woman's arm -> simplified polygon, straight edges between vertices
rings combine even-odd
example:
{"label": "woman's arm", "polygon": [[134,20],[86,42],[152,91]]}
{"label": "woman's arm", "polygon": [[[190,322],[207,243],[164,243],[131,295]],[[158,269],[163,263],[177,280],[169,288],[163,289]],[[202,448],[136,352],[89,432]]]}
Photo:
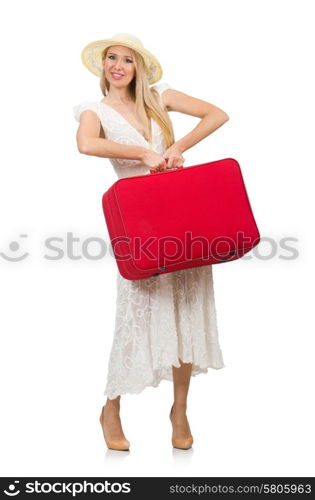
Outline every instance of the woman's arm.
{"label": "woman's arm", "polygon": [[221,109],[207,102],[193,97],[173,89],[168,89],[162,93],[163,102],[168,111],[177,111],[189,115],[201,118],[201,120],[193,130],[181,139],[177,141],[171,148],[175,148],[181,153],[185,151],[193,146],[212,133],[230,119],[229,116]]}
{"label": "woman's arm", "polygon": [[95,112],[90,110],[86,110],[81,113],[79,126],[76,137],[78,149],[80,153],[101,157],[110,158],[116,158],[142,160],[147,151],[145,147],[120,144],[114,141],[109,140],[104,137],[104,132],[100,121]]}

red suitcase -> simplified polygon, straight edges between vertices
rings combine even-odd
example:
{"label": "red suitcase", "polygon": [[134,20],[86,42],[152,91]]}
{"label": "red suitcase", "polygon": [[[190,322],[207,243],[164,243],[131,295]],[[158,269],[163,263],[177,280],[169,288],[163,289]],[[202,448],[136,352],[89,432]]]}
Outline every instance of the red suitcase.
{"label": "red suitcase", "polygon": [[202,164],[163,171],[150,171],[155,175],[142,175],[118,179],[104,194],[102,200],[103,210],[113,250],[120,274],[126,279],[137,280],[175,271],[189,268],[231,261],[241,257],[259,243],[260,235],[252,211],[239,164],[235,159],[229,158]]}

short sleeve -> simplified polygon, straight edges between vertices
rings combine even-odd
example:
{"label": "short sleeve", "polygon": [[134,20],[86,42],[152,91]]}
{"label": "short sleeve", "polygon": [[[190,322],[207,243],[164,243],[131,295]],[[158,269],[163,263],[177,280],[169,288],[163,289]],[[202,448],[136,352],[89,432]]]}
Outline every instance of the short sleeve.
{"label": "short sleeve", "polygon": [[158,91],[160,95],[166,90],[171,88],[169,84],[165,82],[161,83],[160,83],[153,86],[152,88],[154,88]]}
{"label": "short sleeve", "polygon": [[73,113],[75,120],[79,122],[81,113],[86,110],[90,110],[94,111],[99,117],[99,108],[98,103],[89,101],[84,101],[79,104],[74,106],[73,109]]}

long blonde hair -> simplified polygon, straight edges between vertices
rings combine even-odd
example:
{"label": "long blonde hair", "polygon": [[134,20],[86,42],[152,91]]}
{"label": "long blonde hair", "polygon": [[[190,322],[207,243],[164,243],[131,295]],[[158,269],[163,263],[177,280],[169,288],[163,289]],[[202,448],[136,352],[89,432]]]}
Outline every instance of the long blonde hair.
{"label": "long blonde hair", "polygon": [[[150,117],[160,125],[166,147],[167,149],[175,142],[173,126],[167,112],[160,103],[160,96],[157,90],[149,87],[148,81],[146,75],[146,69],[144,61],[141,55],[137,52],[132,50],[135,62],[136,74],[129,87],[131,95],[135,100],[137,116],[142,124],[145,132],[145,136],[149,138],[149,142],[152,143],[152,131],[150,125]],[[109,91],[110,84],[105,75],[104,67],[102,71],[100,82],[100,86],[103,94],[105,97]],[[110,47],[107,47],[102,53],[102,62],[103,62]]]}

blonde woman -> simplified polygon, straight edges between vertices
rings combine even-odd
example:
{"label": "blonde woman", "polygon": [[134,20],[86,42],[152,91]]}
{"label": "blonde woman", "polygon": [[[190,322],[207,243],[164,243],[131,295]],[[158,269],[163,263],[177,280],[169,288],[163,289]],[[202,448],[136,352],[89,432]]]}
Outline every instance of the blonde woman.
{"label": "blonde woman", "polygon": [[[120,418],[120,401],[123,394],[137,394],[149,386],[157,387],[162,379],[173,382],[174,401],[169,415],[172,425],[172,446],[183,449],[191,448],[193,440],[187,417],[187,398],[191,376],[207,372],[209,367],[220,370],[224,365],[218,338],[212,274],[212,265],[173,272],[140,280],[125,280],[117,270],[117,289],[115,331],[109,359],[107,381],[105,392],[107,399],[101,413],[100,419],[106,444],[109,449],[128,450],[130,445],[124,434]],[[100,87],[104,97],[98,101],[85,101],[74,107],[75,119],[80,122],[77,134],[77,145],[80,153],[110,159],[118,178],[150,174],[150,169],[161,170],[183,166],[184,160],[183,153],[224,124],[230,118],[224,111],[207,102],[190,96],[172,88],[166,82],[153,85],[161,79],[162,70],[159,62],[153,54],[146,49],[138,38],[128,33],[118,33],[109,39],[92,42],[83,49],[82,61],[91,72],[100,78]],[[188,134],[176,141],[169,112],[179,112],[200,118],[198,125]]]}

